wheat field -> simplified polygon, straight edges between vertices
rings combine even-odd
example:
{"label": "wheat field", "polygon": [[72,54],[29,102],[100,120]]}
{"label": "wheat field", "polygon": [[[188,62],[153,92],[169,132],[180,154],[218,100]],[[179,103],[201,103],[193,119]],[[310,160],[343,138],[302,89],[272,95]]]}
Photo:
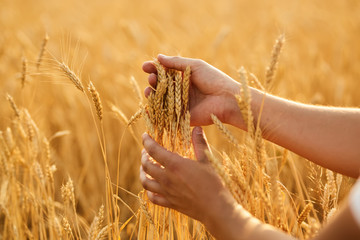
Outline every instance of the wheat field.
{"label": "wheat field", "polygon": [[[160,222],[153,222],[157,210],[143,195],[139,172],[141,149],[141,133],[150,131],[145,119],[140,117],[147,102],[142,93],[147,84],[147,76],[141,69],[142,62],[155,58],[159,53],[203,59],[240,82],[242,78],[237,71],[242,66],[264,83],[274,43],[280,34],[285,35],[285,42],[280,55],[271,93],[289,99],[306,103],[337,106],[359,107],[360,103],[359,89],[360,63],[360,2],[355,0],[341,1],[289,1],[281,0],[259,1],[202,0],[198,1],[178,0],[171,1],[109,0],[73,1],[35,0],[31,1],[0,0],[0,96],[1,100],[0,129],[0,239],[162,239],[207,239],[211,237],[201,225],[194,223],[187,229],[176,228],[177,221],[172,222],[177,230],[161,235],[160,229],[164,228]],[[262,153],[261,158],[273,166],[265,177],[259,171],[248,173],[271,182],[279,182],[280,201],[270,186],[246,182],[245,187],[233,188],[232,192],[247,209],[260,219],[302,239],[312,237],[331,218],[349,191],[353,180],[317,166],[282,148],[261,139]],[[214,117],[215,124],[204,128],[210,144],[215,153],[212,157],[214,165],[228,187],[240,180],[229,169],[243,170],[243,166],[230,165],[244,160],[246,155],[252,162],[257,160],[256,147],[259,142],[240,130],[222,124]],[[281,203],[289,201],[291,206],[284,209]],[[262,206],[263,213],[255,212],[256,206]],[[130,118],[137,113],[134,121]],[[272,209],[274,214],[267,214]]]}

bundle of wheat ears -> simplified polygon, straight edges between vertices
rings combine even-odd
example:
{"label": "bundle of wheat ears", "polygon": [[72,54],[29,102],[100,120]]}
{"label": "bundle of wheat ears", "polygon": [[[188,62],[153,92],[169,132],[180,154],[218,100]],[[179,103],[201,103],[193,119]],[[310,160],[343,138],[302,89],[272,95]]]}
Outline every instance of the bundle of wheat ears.
{"label": "bundle of wheat ears", "polygon": [[[149,135],[164,147],[185,157],[192,158],[194,154],[191,145],[190,113],[188,106],[188,100],[191,70],[188,66],[184,72],[171,69],[165,69],[159,62],[155,61],[155,65],[157,70],[157,85],[156,90],[149,95],[147,104],[143,109],[143,115]],[[176,211],[154,205],[148,202],[146,194],[142,194],[142,207],[143,213],[140,218],[139,232],[138,236],[140,239],[151,238],[158,238],[163,239],[167,238],[174,239],[195,239],[203,237],[206,231],[201,224]]]}

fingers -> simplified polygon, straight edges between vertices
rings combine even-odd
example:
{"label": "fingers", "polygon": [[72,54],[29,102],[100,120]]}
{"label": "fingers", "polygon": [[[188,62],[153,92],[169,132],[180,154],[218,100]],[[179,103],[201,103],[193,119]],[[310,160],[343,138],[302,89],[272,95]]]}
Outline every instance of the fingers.
{"label": "fingers", "polygon": [[155,141],[146,133],[145,132],[142,136],[144,148],[149,155],[159,163],[166,168],[167,167],[171,167],[177,159],[179,155],[170,152],[161,146]]}
{"label": "fingers", "polygon": [[[195,63],[200,60],[189,58],[187,58],[175,56],[168,56],[161,54],[159,54],[157,58],[159,62],[167,68],[171,68],[182,71],[185,71],[186,67],[195,64]],[[150,74],[151,73],[157,73],[157,71],[153,61],[145,61],[142,67],[143,71]]]}
{"label": "fingers", "polygon": [[157,75],[154,73],[150,73],[150,75],[148,77],[148,81],[151,87],[146,87],[144,91],[144,93],[145,97],[148,97],[153,90],[155,88],[156,88],[157,79]]}
{"label": "fingers", "polygon": [[170,68],[182,71],[185,71],[186,67],[189,66],[193,65],[197,60],[196,59],[186,58],[174,56],[164,56],[166,55],[159,54],[158,57],[158,61],[167,68]]}
{"label": "fingers", "polygon": [[[176,69],[184,72],[187,66],[190,66],[199,60],[189,58],[177,57],[167,56],[160,54],[159,53],[158,58],[159,62],[165,66],[167,68],[171,68]],[[154,90],[156,88],[157,78],[157,71],[153,61],[148,61],[143,64],[142,68],[144,72],[149,73],[148,81],[151,87],[145,89],[144,92],[145,97],[149,96],[152,90],[151,86]]]}
{"label": "fingers", "polygon": [[154,66],[153,62],[149,61],[148,61],[144,63],[142,67],[145,72],[148,73],[149,73],[148,80],[149,83],[151,87],[149,87],[145,88],[144,93],[145,97],[147,98],[150,94],[152,92],[152,88],[154,89],[156,88],[157,78],[157,74],[156,76],[157,71],[155,66]]}
{"label": "fingers", "polygon": [[142,152],[141,162],[142,166],[141,165],[141,170],[148,174],[157,181],[160,182],[160,181],[164,175],[165,170],[157,163],[149,159],[149,155],[145,151]]}
{"label": "fingers", "polygon": [[156,88],[157,79],[157,75],[155,73],[151,73],[148,77],[148,81],[150,85],[154,88]]}
{"label": "fingers", "polygon": [[143,184],[144,189],[157,193],[161,193],[162,191],[162,189],[160,185],[156,180],[152,179],[151,179],[147,176],[146,175],[145,171],[144,171],[142,166],[140,166],[140,179],[142,186]]}
{"label": "fingers", "polygon": [[152,91],[153,91],[151,87],[146,87],[144,91],[144,94],[147,99]]}
{"label": "fingers", "polygon": [[144,62],[142,67],[143,71],[150,74],[151,73],[157,73],[156,67],[155,66],[153,62],[154,61],[147,61],[145,62]]}
{"label": "fingers", "polygon": [[170,202],[164,197],[162,195],[156,194],[150,191],[147,191],[147,195],[150,201],[153,203],[164,207],[168,207],[168,208],[172,207]]}
{"label": "fingers", "polygon": [[195,155],[197,160],[200,162],[207,162],[208,160],[204,150],[206,150],[210,151],[207,142],[205,135],[202,128],[200,127],[194,127],[192,134],[192,140],[194,148]]}

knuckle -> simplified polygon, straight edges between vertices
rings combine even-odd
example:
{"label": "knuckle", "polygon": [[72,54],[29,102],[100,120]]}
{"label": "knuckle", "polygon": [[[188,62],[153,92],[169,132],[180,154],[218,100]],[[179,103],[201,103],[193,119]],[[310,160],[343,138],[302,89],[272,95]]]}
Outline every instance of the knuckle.
{"label": "knuckle", "polygon": [[154,142],[152,141],[147,140],[147,141],[144,142],[144,146],[145,146],[147,152],[150,156],[154,155],[156,146]]}
{"label": "knuckle", "polygon": [[141,184],[144,185],[146,181],[146,176],[144,174],[140,173],[140,178],[139,176]]}
{"label": "knuckle", "polygon": [[151,202],[157,205],[159,205],[159,201],[154,195],[150,195],[149,199],[150,199]]}
{"label": "knuckle", "polygon": [[160,201],[159,202],[158,196],[151,192],[147,192],[148,199],[153,203],[157,205],[159,205]]}
{"label": "knuckle", "polygon": [[195,59],[194,62],[195,65],[200,65],[198,66],[203,65],[207,63],[203,60],[201,59]]}
{"label": "knuckle", "polygon": [[169,178],[165,177],[163,177],[160,182],[164,189],[170,189],[172,185],[171,180],[170,182]]}
{"label": "knuckle", "polygon": [[171,198],[167,198],[168,202],[167,203],[167,207],[173,209],[177,210],[178,207]]}
{"label": "knuckle", "polygon": [[170,199],[174,199],[174,198],[176,199],[179,195],[178,190],[175,188],[168,188],[170,189],[166,189],[166,194],[169,198]]}
{"label": "knuckle", "polygon": [[149,161],[146,161],[142,163],[142,167],[144,172],[148,172],[149,168]]}
{"label": "knuckle", "polygon": [[146,179],[141,179],[141,183],[143,187],[143,188],[148,190],[149,186],[149,185]]}
{"label": "knuckle", "polygon": [[176,61],[180,60],[180,57],[178,56],[174,56],[173,55],[172,60]]}
{"label": "knuckle", "polygon": [[178,163],[180,162],[175,160],[173,161],[172,161],[169,163],[167,168],[171,171],[171,172],[176,173],[180,172],[182,169],[182,164]]}

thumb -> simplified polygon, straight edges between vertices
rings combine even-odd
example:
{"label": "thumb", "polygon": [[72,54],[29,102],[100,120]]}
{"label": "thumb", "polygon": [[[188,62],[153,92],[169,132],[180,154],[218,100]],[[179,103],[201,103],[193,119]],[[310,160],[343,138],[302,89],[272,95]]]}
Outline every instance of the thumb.
{"label": "thumb", "polygon": [[201,127],[194,127],[192,134],[192,139],[195,155],[196,159],[200,162],[208,162],[207,155],[206,157],[205,150],[206,150],[210,151],[207,142],[206,137]]}
{"label": "thumb", "polygon": [[181,57],[175,56],[168,56],[161,54],[159,54],[158,57],[157,56],[159,62],[166,67],[169,68],[175,69],[181,71],[185,71],[187,66],[189,66],[191,67],[193,63],[194,64],[195,59]]}

